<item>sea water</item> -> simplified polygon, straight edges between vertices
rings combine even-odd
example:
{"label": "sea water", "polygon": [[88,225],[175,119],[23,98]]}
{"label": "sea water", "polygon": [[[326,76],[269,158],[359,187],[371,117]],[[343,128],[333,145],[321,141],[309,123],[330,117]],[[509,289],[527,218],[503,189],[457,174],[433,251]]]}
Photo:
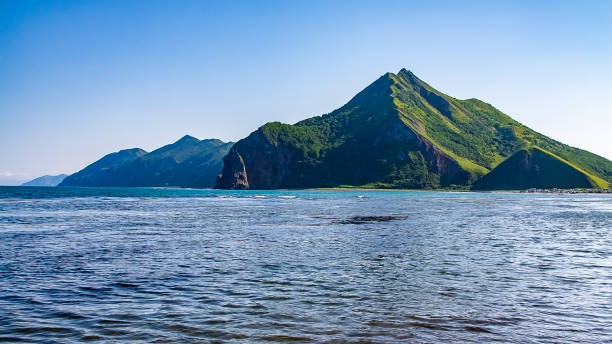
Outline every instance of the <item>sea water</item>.
{"label": "sea water", "polygon": [[0,341],[47,342],[197,342],[454,343],[506,342],[511,343],[600,343],[612,341],[612,195],[600,195],[331,191],[233,191],[130,188],[68,188],[0,187]]}

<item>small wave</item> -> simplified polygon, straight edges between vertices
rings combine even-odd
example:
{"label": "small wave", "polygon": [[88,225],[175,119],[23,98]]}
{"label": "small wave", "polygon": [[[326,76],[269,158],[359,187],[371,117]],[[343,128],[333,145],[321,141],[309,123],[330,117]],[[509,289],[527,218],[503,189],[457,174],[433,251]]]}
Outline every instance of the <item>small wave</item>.
{"label": "small wave", "polygon": [[465,329],[472,332],[473,332],[492,333],[494,333],[493,332],[484,328],[476,326],[466,326]]}
{"label": "small wave", "polygon": [[430,329],[437,330],[447,330],[447,328],[443,326],[427,322],[405,322],[399,323],[391,322],[375,321],[371,321],[366,324],[371,327],[390,328],[394,328],[417,327]]}
{"label": "small wave", "polygon": [[281,342],[308,342],[313,341],[313,339],[306,337],[289,336],[285,335],[274,335],[270,336],[264,336],[259,338],[259,339],[264,341]]}

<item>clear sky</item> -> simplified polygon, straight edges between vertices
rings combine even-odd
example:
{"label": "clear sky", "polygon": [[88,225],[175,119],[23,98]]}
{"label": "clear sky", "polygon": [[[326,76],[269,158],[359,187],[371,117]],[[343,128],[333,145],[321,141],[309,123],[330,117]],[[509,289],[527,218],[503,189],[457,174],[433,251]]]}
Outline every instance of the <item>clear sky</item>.
{"label": "clear sky", "polygon": [[149,151],[189,134],[199,138],[241,139],[267,121],[293,122],[332,111],[385,72],[398,72],[403,66],[434,87],[456,98],[478,98],[492,104],[525,125],[553,138],[612,159],[612,1],[383,1],[128,1],[56,1],[0,0],[0,184],[12,184],[46,174],[72,173],[108,153],[135,146]]}

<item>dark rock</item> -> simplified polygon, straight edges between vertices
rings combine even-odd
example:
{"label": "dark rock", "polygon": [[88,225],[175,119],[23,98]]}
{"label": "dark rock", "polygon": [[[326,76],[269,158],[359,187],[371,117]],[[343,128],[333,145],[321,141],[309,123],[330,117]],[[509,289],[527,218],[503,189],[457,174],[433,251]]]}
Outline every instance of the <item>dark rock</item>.
{"label": "dark rock", "polygon": [[408,218],[408,216],[355,216],[344,220],[334,221],[334,223],[343,224],[362,224],[380,222],[384,222],[402,220]]}

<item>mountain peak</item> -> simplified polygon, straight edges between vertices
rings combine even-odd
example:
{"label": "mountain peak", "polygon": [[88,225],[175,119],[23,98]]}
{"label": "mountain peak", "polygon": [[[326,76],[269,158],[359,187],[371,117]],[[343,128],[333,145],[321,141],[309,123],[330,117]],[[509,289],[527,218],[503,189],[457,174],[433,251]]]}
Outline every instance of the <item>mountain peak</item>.
{"label": "mountain peak", "polygon": [[421,84],[422,81],[413,73],[409,70],[402,68],[398,73],[397,75],[404,80],[407,81],[412,84]]}
{"label": "mountain peak", "polygon": [[397,73],[399,74],[414,75],[411,71],[406,69],[407,68],[403,68]]}
{"label": "mountain peak", "polygon": [[130,148],[128,149],[124,149],[120,150],[117,152],[115,153],[126,154],[144,154],[148,153],[140,148]]}
{"label": "mountain peak", "polygon": [[182,137],[182,138],[175,142],[175,144],[193,143],[197,143],[201,141],[194,137],[189,135],[186,135]]}

